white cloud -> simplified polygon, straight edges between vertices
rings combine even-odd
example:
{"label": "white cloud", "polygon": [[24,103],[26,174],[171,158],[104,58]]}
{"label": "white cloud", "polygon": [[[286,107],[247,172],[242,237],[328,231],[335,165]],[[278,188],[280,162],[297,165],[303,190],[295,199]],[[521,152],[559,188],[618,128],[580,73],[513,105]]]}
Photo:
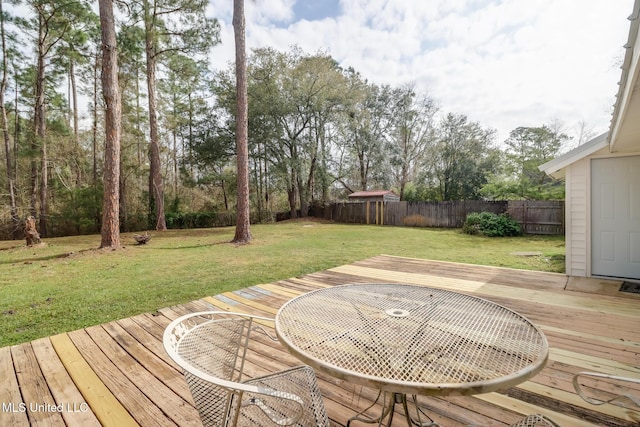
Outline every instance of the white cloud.
{"label": "white cloud", "polygon": [[[352,66],[370,81],[398,85],[413,81],[418,88],[431,94],[443,111],[463,114],[487,127],[496,128],[501,142],[516,126],[539,126],[557,118],[570,127],[583,120],[597,132],[607,129],[621,71],[612,65],[624,54],[622,46],[626,43],[629,27],[626,17],[632,12],[633,0],[447,0],[427,1],[405,0],[341,0],[341,15],[319,21],[296,20],[293,11],[294,0],[246,1],[247,17],[247,47],[252,48],[268,46],[287,51],[294,43],[307,52],[326,51],[344,66]],[[213,62],[219,67],[233,59],[233,29],[231,25],[232,1],[212,0],[212,9],[222,22],[222,45],[215,49]]]}

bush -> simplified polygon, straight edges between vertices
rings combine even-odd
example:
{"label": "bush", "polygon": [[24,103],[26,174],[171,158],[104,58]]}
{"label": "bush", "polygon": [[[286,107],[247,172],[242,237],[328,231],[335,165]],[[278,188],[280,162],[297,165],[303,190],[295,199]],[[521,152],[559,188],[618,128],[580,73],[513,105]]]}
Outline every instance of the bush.
{"label": "bush", "polygon": [[489,212],[474,213],[467,214],[466,220],[463,226],[463,231],[468,234],[476,235],[476,234],[492,237],[517,236],[521,234],[521,225],[506,214],[497,215]]}
{"label": "bush", "polygon": [[204,228],[208,228],[217,226],[217,214],[214,212],[174,212],[168,211],[165,215],[166,224],[168,229],[183,229]]}

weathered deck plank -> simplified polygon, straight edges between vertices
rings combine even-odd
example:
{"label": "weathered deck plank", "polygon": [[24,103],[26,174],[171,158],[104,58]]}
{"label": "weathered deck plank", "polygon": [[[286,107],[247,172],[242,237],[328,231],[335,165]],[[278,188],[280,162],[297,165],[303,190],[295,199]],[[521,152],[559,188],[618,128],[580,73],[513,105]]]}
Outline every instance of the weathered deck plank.
{"label": "weathered deck plank", "polygon": [[0,424],[16,426],[28,425],[28,418],[26,412],[20,411],[20,405],[22,401],[20,390],[15,371],[10,347],[0,348],[0,378],[2,378],[2,385],[0,389],[0,402],[3,406],[0,412]]}
{"label": "weathered deck plank", "polygon": [[[97,374],[86,361],[83,355],[67,334],[60,334],[50,338],[57,355],[72,379],[74,384],[83,397],[82,401],[71,402],[80,405],[84,404],[88,405],[90,411],[94,413],[101,424],[113,422],[123,426],[133,426],[137,425],[133,418],[120,403],[116,397],[100,379]],[[64,404],[69,402],[59,402]]]}
{"label": "weathered deck plank", "polygon": [[11,348],[15,370],[24,404],[28,407],[27,414],[31,425],[40,425],[63,426],[64,422],[61,414],[54,409],[56,403],[48,387],[39,365],[32,347],[30,343],[20,344]]}
{"label": "weathered deck plank", "polygon": [[62,408],[61,414],[67,426],[88,427],[101,425],[93,412],[85,411],[83,406],[73,404],[77,402],[83,402],[83,398],[77,389],[74,383],[58,357],[49,339],[44,338],[31,342],[33,349],[48,386],[56,402],[66,402]]}
{"label": "weathered deck plank", "polygon": [[[333,269],[225,293],[121,320],[6,348],[0,348],[1,402],[0,425],[108,425],[171,425],[188,426],[200,423],[184,378],[162,348],[162,332],[172,319],[192,311],[220,309],[273,317],[281,305],[297,295],[317,288],[357,282],[405,282],[445,288],[486,298],[524,314],[546,333],[551,348],[549,362],[543,371],[531,380],[502,392],[468,397],[419,397],[420,403],[441,426],[506,426],[531,412],[544,413],[566,427],[591,426],[637,426],[633,412],[617,405],[591,406],[573,392],[571,377],[582,369],[640,378],[640,299],[606,296],[566,290],[567,277],[562,275],[387,256],[378,256]],[[376,391],[345,382],[318,372],[319,383],[333,425],[344,425],[350,416],[369,405],[377,395]],[[277,342],[260,335],[254,337],[246,365],[247,376],[257,376],[300,363]],[[64,411],[20,411],[31,404],[64,405]],[[616,387],[604,381],[598,386],[605,392],[615,392]],[[395,417],[394,426],[405,425],[402,417]]]}

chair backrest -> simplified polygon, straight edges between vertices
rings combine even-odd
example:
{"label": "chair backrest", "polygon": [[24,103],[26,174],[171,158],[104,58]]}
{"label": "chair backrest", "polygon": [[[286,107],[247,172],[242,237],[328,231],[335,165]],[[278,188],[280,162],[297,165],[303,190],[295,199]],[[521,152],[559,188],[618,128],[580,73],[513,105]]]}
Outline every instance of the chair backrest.
{"label": "chair backrest", "polygon": [[190,314],[174,320],[165,331],[163,339],[165,350],[176,363],[183,368],[184,375],[190,389],[204,426],[234,426],[240,409],[239,403],[242,393],[249,387],[240,383],[248,341],[254,317],[233,313],[211,311]]}

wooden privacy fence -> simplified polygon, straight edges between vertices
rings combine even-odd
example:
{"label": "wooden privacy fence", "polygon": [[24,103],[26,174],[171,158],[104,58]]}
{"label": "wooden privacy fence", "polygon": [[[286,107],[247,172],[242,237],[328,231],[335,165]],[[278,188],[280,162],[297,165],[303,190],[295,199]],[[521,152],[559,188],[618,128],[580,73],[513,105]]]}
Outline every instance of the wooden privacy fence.
{"label": "wooden privacy fence", "polygon": [[508,201],[507,211],[510,216],[521,224],[523,231],[527,234],[539,234],[560,235],[564,235],[564,217],[565,219],[564,201],[530,201],[523,200],[519,201]]}
{"label": "wooden privacy fence", "polygon": [[347,223],[449,228],[458,228],[462,227],[468,214],[474,212],[508,213],[511,217],[520,223],[524,232],[528,234],[549,234],[560,235],[564,234],[564,201],[463,201],[441,202],[393,202],[371,201],[369,202],[346,202],[334,203],[322,206],[315,205],[310,210],[311,216]]}

